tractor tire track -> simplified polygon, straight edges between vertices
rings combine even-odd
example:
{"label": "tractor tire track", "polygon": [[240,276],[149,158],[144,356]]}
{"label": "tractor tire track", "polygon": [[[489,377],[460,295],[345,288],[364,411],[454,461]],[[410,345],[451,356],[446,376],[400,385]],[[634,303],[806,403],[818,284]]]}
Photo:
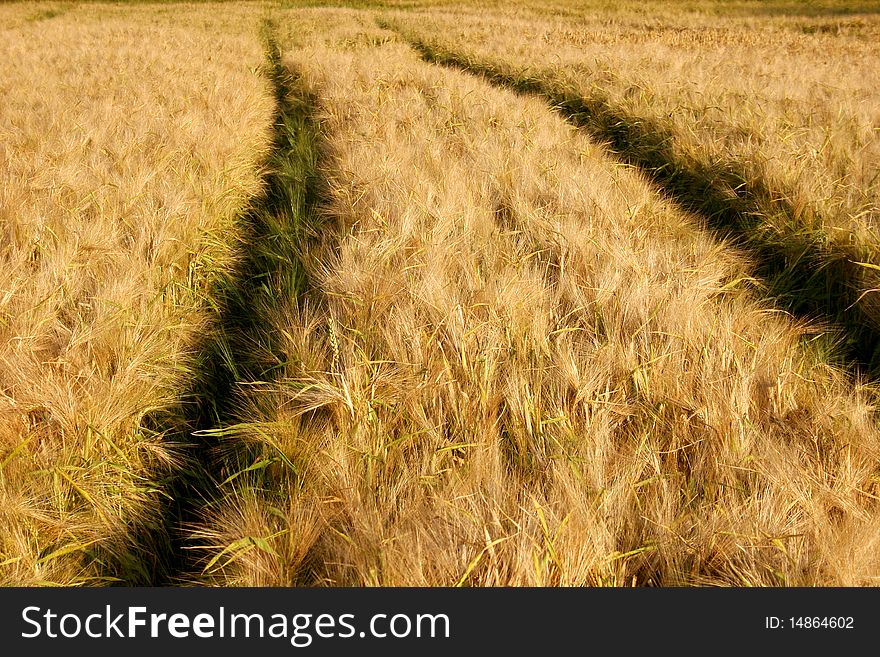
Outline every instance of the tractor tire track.
{"label": "tractor tire track", "polygon": [[661,194],[680,207],[701,217],[709,228],[747,253],[755,264],[755,276],[765,284],[764,295],[777,306],[799,318],[818,322],[832,346],[831,360],[856,375],[877,376],[880,371],[880,325],[864,301],[866,295],[865,268],[858,263],[866,259],[855,247],[830,243],[815,233],[778,233],[767,230],[766,216],[781,217],[783,225],[796,225],[797,213],[790,200],[774,196],[766,182],[749,176],[737,162],[728,162],[723,169],[701,162],[687,162],[673,152],[674,134],[652,120],[630,115],[599,95],[587,98],[554,81],[512,74],[408,35],[381,19],[378,26],[397,32],[427,62],[460,70],[521,94],[541,97],[570,123],[606,145],[617,159],[640,170],[651,180]]}

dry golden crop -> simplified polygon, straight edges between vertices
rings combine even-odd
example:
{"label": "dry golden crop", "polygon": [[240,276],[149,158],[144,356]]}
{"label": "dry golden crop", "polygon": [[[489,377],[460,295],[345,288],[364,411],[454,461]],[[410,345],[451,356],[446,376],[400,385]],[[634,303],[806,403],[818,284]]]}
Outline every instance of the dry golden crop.
{"label": "dry golden crop", "polygon": [[[232,267],[238,213],[261,188],[259,165],[269,149],[272,98],[259,69],[263,61],[258,7],[226,7],[220,15],[211,7],[38,4],[5,5],[0,13],[0,324],[0,582],[7,585],[106,583],[116,577],[148,584],[154,576],[151,549],[163,545],[162,480],[177,456],[168,438],[182,418],[181,403],[195,376],[195,357],[209,324],[208,299],[213,283]],[[151,534],[156,546],[139,545],[139,534]]]}
{"label": "dry golden crop", "polygon": [[391,20],[428,58],[484,74],[507,86],[539,93],[617,151],[621,157],[648,170],[671,195],[704,215],[709,226],[733,236],[753,253],[771,295],[792,311],[840,323],[851,358],[876,370],[880,333],[880,305],[878,300],[880,253],[880,93],[873,79],[880,62],[880,21],[868,2],[845,13],[848,2],[806,8],[784,3],[622,3],[562,3],[546,8],[516,6],[488,12],[451,8],[389,14]]}
{"label": "dry golden crop", "polygon": [[880,96],[872,79],[880,59],[875,0],[681,2],[352,0],[348,9],[286,3],[8,3],[0,5],[0,541],[0,584],[441,585],[876,585],[880,576],[880,443],[876,384],[840,367],[842,351],[827,336],[841,335],[862,372],[877,375],[880,187]]}
{"label": "dry golden crop", "polygon": [[870,391],[835,369],[803,337],[816,330],[760,301],[749,274],[753,263],[657,192],[644,177],[549,110],[544,101],[493,87],[477,77],[426,63],[392,32],[375,28],[370,12],[317,9],[280,12],[292,98],[321,130],[320,202],[306,220],[296,262],[308,281],[305,292],[267,297],[256,307],[272,340],[254,347],[271,365],[238,388],[237,423],[217,430],[227,447],[225,496],[195,534],[205,547],[204,574],[213,583],[260,585],[664,585],[679,584],[780,585],[876,584],[880,565],[880,513],[877,476],[880,441]]}

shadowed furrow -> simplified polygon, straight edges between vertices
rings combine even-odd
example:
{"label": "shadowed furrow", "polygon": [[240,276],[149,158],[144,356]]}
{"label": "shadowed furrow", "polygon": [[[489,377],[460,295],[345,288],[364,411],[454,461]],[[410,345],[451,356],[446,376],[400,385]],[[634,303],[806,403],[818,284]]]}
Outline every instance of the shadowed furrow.
{"label": "shadowed furrow", "polygon": [[[668,198],[704,218],[707,225],[749,253],[765,289],[764,294],[782,308],[801,318],[818,320],[829,341],[829,359],[854,371],[877,375],[877,349],[880,344],[880,316],[868,302],[873,292],[865,286],[873,271],[863,261],[871,259],[857,243],[835,243],[819,232],[800,229],[798,215],[792,201],[773,192],[763,179],[753,177],[733,160],[720,165],[679,157],[672,145],[676,136],[658,122],[643,116],[635,116],[616,106],[598,90],[587,98],[572,88],[551,79],[520,75],[439,47],[428,41],[405,35],[424,60],[476,74],[493,83],[525,94],[540,96],[576,126],[608,145],[621,160],[642,170]],[[380,25],[392,27],[381,20]]]}
{"label": "shadowed furrow", "polygon": [[190,437],[184,449],[185,460],[169,484],[170,502],[164,512],[171,540],[160,568],[155,569],[153,584],[166,585],[189,581],[198,576],[200,553],[194,549],[191,531],[204,516],[206,510],[219,501],[222,491],[220,483],[253,464],[247,444],[225,438],[227,429],[236,423],[237,386],[270,379],[286,358],[276,347],[277,338],[268,326],[266,313],[275,305],[275,299],[299,296],[308,285],[298,255],[313,214],[318,132],[311,115],[311,102],[298,77],[282,65],[275,36],[276,26],[269,20],[262,25],[266,60],[265,73],[271,84],[275,102],[273,148],[266,162],[265,191],[242,216],[236,268],[219,281],[211,296],[215,304],[215,325],[201,349],[199,372],[185,402]]}

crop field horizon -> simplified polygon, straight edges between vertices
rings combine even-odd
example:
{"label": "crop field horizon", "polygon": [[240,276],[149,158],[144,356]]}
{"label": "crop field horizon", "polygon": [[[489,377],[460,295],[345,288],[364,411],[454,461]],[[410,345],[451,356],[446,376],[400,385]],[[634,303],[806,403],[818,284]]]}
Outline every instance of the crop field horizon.
{"label": "crop field horizon", "polygon": [[875,586],[880,584],[880,178],[880,1],[733,0],[489,2],[292,0],[280,2],[13,2],[0,10],[0,374],[0,584],[7,586]]}

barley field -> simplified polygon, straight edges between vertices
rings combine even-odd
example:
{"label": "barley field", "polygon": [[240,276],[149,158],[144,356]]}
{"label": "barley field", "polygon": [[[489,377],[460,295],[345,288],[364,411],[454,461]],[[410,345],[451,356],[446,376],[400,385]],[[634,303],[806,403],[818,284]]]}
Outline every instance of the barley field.
{"label": "barley field", "polygon": [[3,585],[396,586],[873,586],[880,583],[880,341],[880,91],[872,79],[880,59],[880,3],[853,1],[503,2],[300,2],[164,3],[13,3],[0,6],[0,296],[0,581]]}
{"label": "barley field", "polygon": [[[648,15],[636,4],[602,12],[600,3],[587,3],[575,12],[548,16],[534,10],[504,11],[489,15],[457,9],[390,15],[382,21],[398,30],[427,59],[483,75],[504,86],[542,96],[631,163],[643,168],[664,190],[704,217],[708,225],[756,254],[767,292],[795,313],[834,320],[845,329],[837,336],[851,359],[875,368],[880,320],[878,261],[880,202],[880,152],[877,138],[880,104],[873,73],[880,63],[880,24],[869,15],[772,16],[773,5],[753,4],[757,12],[717,16],[705,2],[701,11],[681,12],[676,3],[661,3]],[[731,10],[727,3],[717,3],[717,8]]]}
{"label": "barley field", "polygon": [[240,9],[215,18],[207,9],[20,4],[2,7],[0,79],[4,101],[0,110],[0,501],[0,579],[4,584],[105,583],[121,577],[149,582],[153,551],[136,539],[162,527],[163,480],[182,462],[176,444],[184,441],[182,408],[211,313],[208,295],[215,279],[232,266],[240,210],[262,187],[260,165],[270,146],[272,100],[269,86],[257,70],[263,61],[258,18]]}

